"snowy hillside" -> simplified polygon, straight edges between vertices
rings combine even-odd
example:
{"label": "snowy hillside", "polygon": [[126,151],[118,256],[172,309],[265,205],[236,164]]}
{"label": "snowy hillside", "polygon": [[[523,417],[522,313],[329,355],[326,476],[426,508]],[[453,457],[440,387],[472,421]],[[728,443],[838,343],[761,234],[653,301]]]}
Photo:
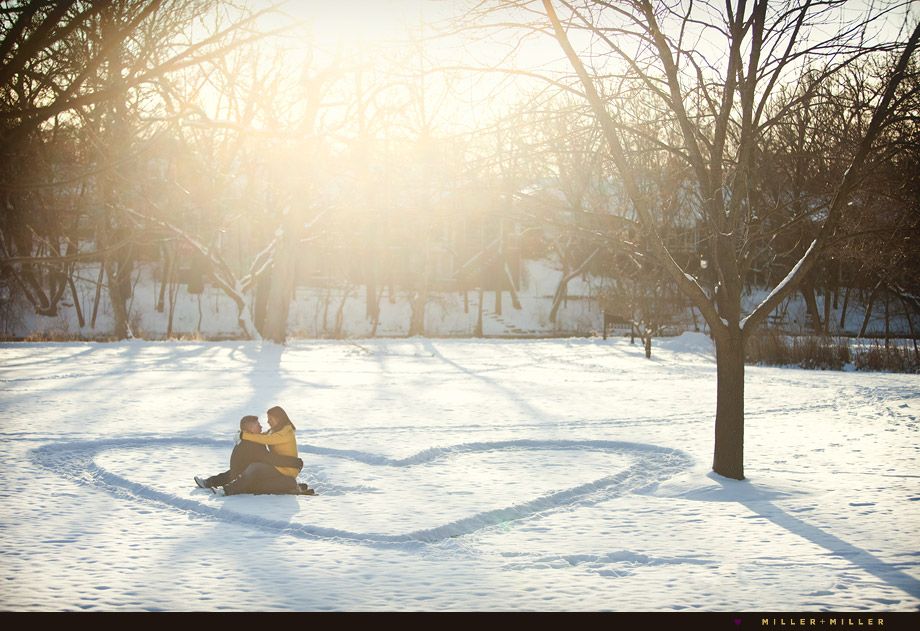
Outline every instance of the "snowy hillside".
{"label": "snowy hillside", "polygon": [[[561,304],[555,323],[549,320],[554,294],[563,273],[547,260],[525,260],[518,294],[522,308],[514,309],[508,292],[504,292],[502,314],[496,313],[495,292],[485,292],[483,303],[483,332],[486,337],[532,337],[600,334],[603,324],[603,310],[598,299],[606,280],[590,276],[573,278],[568,284],[568,299]],[[407,291],[385,292],[380,302],[380,319],[375,332],[367,310],[365,286],[341,287],[298,287],[291,305],[287,334],[304,339],[335,337],[337,314],[342,310],[338,337],[402,337],[408,335],[411,312]],[[103,290],[95,328],[86,323],[81,328],[73,300],[63,302],[57,316],[38,316],[26,301],[11,302],[0,295],[0,334],[8,339],[98,339],[110,336],[115,328],[110,303]],[[171,337],[205,339],[240,338],[236,305],[218,287],[206,284],[201,294],[189,294],[183,284],[177,292]],[[431,292],[425,311],[425,332],[430,337],[473,337],[478,319],[478,291],[458,292]],[[154,265],[140,265],[128,311],[134,336],[143,339],[163,339],[169,329],[168,309],[155,310],[161,288]],[[855,291],[844,314],[842,310],[842,297],[830,311],[832,332],[859,333],[866,310]],[[782,330],[794,333],[810,333],[805,302],[798,292],[776,309]],[[87,265],[75,284],[87,321],[94,305],[96,266]],[[669,331],[707,329],[702,318],[687,312],[673,315]],[[885,306],[881,300],[875,302],[866,330],[869,335],[884,334]],[[892,334],[907,336],[911,330],[898,304],[892,304],[889,319]],[[743,306],[749,313],[768,293],[759,288],[746,295]],[[631,314],[627,304],[611,308],[622,316]],[[820,313],[824,314],[824,295],[815,296]],[[845,315],[843,328],[838,325],[841,315]]]}

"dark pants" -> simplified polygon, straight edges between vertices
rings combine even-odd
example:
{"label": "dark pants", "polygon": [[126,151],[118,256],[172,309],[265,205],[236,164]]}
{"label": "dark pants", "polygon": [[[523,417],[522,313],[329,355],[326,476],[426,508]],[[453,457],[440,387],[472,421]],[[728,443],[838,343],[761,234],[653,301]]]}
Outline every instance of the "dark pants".
{"label": "dark pants", "polygon": [[206,487],[211,488],[225,485],[232,481],[231,473],[229,470],[208,478],[204,482]]}
{"label": "dark pants", "polygon": [[238,478],[223,485],[226,495],[241,494],[299,494],[300,490],[295,479],[279,472],[274,466],[263,463],[251,463]]}

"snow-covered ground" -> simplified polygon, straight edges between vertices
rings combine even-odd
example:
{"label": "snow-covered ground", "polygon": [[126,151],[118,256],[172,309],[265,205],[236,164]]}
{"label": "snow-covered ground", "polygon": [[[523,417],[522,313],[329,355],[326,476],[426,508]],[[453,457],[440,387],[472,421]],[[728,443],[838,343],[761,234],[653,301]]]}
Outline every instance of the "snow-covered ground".
{"label": "snow-covered ground", "polygon": [[[248,343],[0,344],[0,610],[118,609],[477,610],[917,610],[920,606],[920,440],[920,379],[914,375],[824,372],[754,367],[747,368],[746,482],[728,481],[710,473],[715,397],[715,365],[707,338],[689,334],[657,344],[651,361],[622,339],[482,341],[422,339],[292,343],[286,347]],[[224,470],[239,416],[283,405],[295,422],[305,468],[300,477],[318,489],[317,497],[215,496],[192,485],[192,475]]]}

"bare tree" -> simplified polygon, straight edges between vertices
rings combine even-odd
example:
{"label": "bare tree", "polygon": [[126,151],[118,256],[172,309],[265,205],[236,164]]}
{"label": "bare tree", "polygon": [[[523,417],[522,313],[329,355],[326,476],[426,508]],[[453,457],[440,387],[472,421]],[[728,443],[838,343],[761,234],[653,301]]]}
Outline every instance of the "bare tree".
{"label": "bare tree", "polygon": [[[204,66],[264,35],[249,29],[261,13],[241,12],[221,1],[157,0],[148,3],[71,0],[55,3],[33,0],[9,3],[0,14],[3,37],[0,54],[0,188],[5,196],[1,225],[6,272],[14,276],[39,313],[53,314],[62,295],[60,286],[69,286],[79,307],[68,264],[75,260],[99,260],[100,271],[91,325],[95,323],[104,280],[113,309],[116,338],[131,336],[128,313],[140,241],[145,240],[121,211],[140,202],[137,193],[151,182],[140,163],[163,137],[162,102],[155,94],[161,82],[187,69]],[[96,252],[78,252],[80,241],[92,241]],[[50,293],[41,289],[40,276],[48,278]],[[200,32],[204,37],[192,37],[192,25],[197,23]],[[92,225],[92,239],[86,239],[85,223]],[[58,271],[36,275],[37,266]]]}
{"label": "bare tree", "polygon": [[[509,3],[544,17],[538,31],[548,25],[574,71],[582,91],[602,129],[623,192],[647,232],[648,248],[660,261],[667,274],[707,320],[716,345],[718,382],[713,470],[727,477],[743,479],[744,411],[744,340],[803,279],[831,240],[895,106],[897,89],[920,39],[920,24],[902,42],[870,42],[869,29],[888,12],[868,12],[855,19],[834,21],[838,28],[831,38],[819,38],[815,25],[826,23],[840,3],[803,1],[772,6],[763,0],[717,9],[709,3],[654,4],[649,0],[618,2],[561,2],[568,14],[560,19],[551,0],[542,0],[540,11],[531,3]],[[741,295],[750,265],[750,237],[766,209],[758,175],[765,133],[805,105],[803,96],[774,109],[778,86],[807,76],[814,87],[863,56],[895,50],[899,53],[876,97],[871,118],[850,152],[849,167],[823,194],[823,223],[809,246],[764,301],[747,316],[741,310]],[[635,138],[645,137],[686,165],[688,188],[681,202],[691,206],[700,218],[716,283],[710,293],[672,253],[662,235],[657,196],[647,193],[634,159]],[[654,101],[655,120],[631,119],[623,102],[640,93]],[[587,41],[606,50],[593,56],[575,50]],[[596,65],[615,58],[617,65],[604,67]],[[649,128],[661,131],[648,139]]]}

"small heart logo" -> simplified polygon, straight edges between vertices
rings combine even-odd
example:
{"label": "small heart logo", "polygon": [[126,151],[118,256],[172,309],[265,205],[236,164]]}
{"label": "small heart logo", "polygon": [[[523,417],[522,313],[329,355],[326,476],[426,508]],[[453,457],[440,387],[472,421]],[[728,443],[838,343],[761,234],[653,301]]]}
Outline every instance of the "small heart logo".
{"label": "small heart logo", "polygon": [[[37,464],[79,484],[95,486],[119,498],[163,505],[182,511],[298,537],[346,539],[369,545],[428,544],[575,506],[595,504],[667,479],[692,464],[692,459],[681,451],[645,444],[608,441],[520,440],[467,443],[424,450],[402,459],[352,450],[340,450],[303,444],[298,449],[306,461],[309,453],[329,464],[329,475],[340,488],[319,488],[318,498],[287,496],[255,496],[224,498],[201,494],[178,473],[226,452],[230,442],[196,437],[152,437],[57,443],[33,449],[30,457]],[[560,480],[528,495],[515,496],[507,478],[534,459],[537,463],[530,473],[550,479],[550,472],[542,466],[560,468],[559,460],[577,458],[578,471],[552,473]],[[494,497],[444,492],[448,481],[466,478],[490,483]],[[393,518],[407,516],[406,527],[381,528],[379,515],[375,515],[367,506],[390,507]],[[362,487],[362,475],[375,470],[397,478],[389,478],[378,488]],[[502,475],[483,476],[478,468],[486,456],[499,464]],[[160,469],[151,471],[145,481],[136,463],[145,462],[150,470],[157,458]],[[351,518],[336,525],[333,512],[321,513],[321,509],[344,511]],[[605,460],[596,462],[596,468],[585,467],[582,461],[592,452]],[[167,464],[169,453],[183,456],[185,465]],[[594,478],[594,471],[606,468],[609,474]],[[558,481],[568,481],[572,485],[560,491]],[[379,497],[378,504],[368,504],[367,497]],[[443,509],[453,501],[452,512]],[[531,453],[542,452],[535,460]],[[351,529],[363,525],[364,531]]]}

